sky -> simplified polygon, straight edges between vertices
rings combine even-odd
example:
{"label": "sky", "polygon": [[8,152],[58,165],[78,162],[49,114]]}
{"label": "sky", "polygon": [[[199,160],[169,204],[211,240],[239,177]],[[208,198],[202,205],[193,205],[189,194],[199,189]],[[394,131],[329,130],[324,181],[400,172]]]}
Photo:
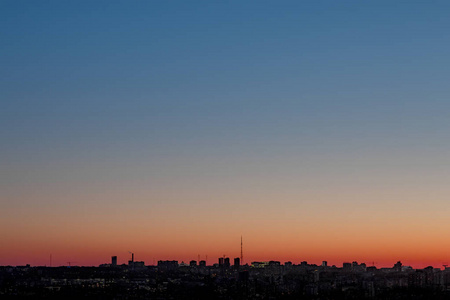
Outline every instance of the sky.
{"label": "sky", "polygon": [[63,1],[40,1],[2,0],[0,8],[0,265],[49,265],[50,254],[54,265],[95,265],[108,262],[113,254],[121,264],[130,259],[130,251],[147,264],[166,259],[187,261],[208,256],[208,265],[223,256],[240,257],[240,236],[244,241],[244,262],[271,260],[318,263],[325,260],[340,267],[346,260],[391,267],[398,260],[415,267],[436,266],[450,262],[450,201],[450,130],[450,61],[449,1]]}

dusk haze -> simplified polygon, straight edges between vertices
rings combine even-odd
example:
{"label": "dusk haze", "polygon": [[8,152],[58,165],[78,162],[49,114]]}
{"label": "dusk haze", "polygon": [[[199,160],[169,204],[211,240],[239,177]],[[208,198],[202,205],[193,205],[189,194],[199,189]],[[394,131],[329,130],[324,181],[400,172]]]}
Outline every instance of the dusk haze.
{"label": "dusk haze", "polygon": [[216,264],[219,257],[241,258],[241,235],[244,266],[258,260],[336,265],[355,261],[380,268],[393,266],[400,259],[404,266],[442,268],[450,262],[450,1],[46,1],[2,0],[0,8],[0,266],[99,266],[117,256],[117,264],[126,264],[134,252],[134,258],[150,266],[169,259],[187,263],[192,260],[205,260],[208,265]]}

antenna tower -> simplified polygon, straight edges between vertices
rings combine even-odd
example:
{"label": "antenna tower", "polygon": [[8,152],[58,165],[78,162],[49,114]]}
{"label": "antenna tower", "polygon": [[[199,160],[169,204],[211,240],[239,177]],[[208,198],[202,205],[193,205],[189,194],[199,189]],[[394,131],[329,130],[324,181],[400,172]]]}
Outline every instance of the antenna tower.
{"label": "antenna tower", "polygon": [[241,237],[241,250],[240,261],[243,266],[243,245],[242,234]]}

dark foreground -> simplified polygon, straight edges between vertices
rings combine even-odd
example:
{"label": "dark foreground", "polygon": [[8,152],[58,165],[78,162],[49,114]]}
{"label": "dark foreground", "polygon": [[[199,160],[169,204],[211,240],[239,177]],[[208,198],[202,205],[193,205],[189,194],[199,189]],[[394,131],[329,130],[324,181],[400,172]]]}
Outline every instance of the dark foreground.
{"label": "dark foreground", "polygon": [[214,299],[379,299],[450,299],[450,269],[442,270],[429,267],[421,270],[406,269],[398,267],[381,269],[352,264],[352,267],[342,268],[310,265],[306,264],[298,265],[285,264],[281,265],[275,261],[264,265],[232,267],[226,266],[179,266],[169,262],[160,262],[158,266],[141,266],[137,268],[124,265],[120,266],[86,267],[0,267],[0,299]]}

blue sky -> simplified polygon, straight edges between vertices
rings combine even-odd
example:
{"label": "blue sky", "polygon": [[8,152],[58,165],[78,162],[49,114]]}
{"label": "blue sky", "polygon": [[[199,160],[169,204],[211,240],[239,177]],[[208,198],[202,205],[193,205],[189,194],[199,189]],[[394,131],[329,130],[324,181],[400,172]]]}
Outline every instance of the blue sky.
{"label": "blue sky", "polygon": [[446,103],[448,70],[446,57],[449,49],[448,36],[447,4],[443,2],[432,3],[376,1],[366,3],[325,1],[315,2],[208,2],[134,2],[106,1],[90,2],[45,1],[38,3],[24,1],[3,1],[2,6],[2,86],[4,134],[17,143],[37,135],[50,142],[74,135],[83,136],[87,133],[100,139],[107,138],[104,131],[126,131],[126,135],[154,134],[158,140],[174,134],[216,139],[223,131],[245,135],[258,136],[269,130],[289,132],[303,126],[302,122],[313,122],[313,130],[328,126],[341,127],[344,133],[355,125],[366,126],[368,130],[396,130],[421,112],[440,115],[448,107]]}
{"label": "blue sky", "polygon": [[447,3],[407,1],[338,2],[332,1],[307,2],[289,1],[278,3],[269,1],[237,2],[81,1],[44,1],[37,3],[28,1],[3,1],[1,5],[2,66],[0,70],[2,96],[1,131],[3,143],[2,155],[13,168],[15,162],[47,163],[54,160],[95,161],[109,155],[115,160],[138,161],[148,158],[202,154],[220,157],[227,154],[241,156],[288,151],[324,151],[332,155],[337,151],[376,146],[397,147],[423,146],[426,142],[445,147],[448,104],[448,59],[449,47]]}

